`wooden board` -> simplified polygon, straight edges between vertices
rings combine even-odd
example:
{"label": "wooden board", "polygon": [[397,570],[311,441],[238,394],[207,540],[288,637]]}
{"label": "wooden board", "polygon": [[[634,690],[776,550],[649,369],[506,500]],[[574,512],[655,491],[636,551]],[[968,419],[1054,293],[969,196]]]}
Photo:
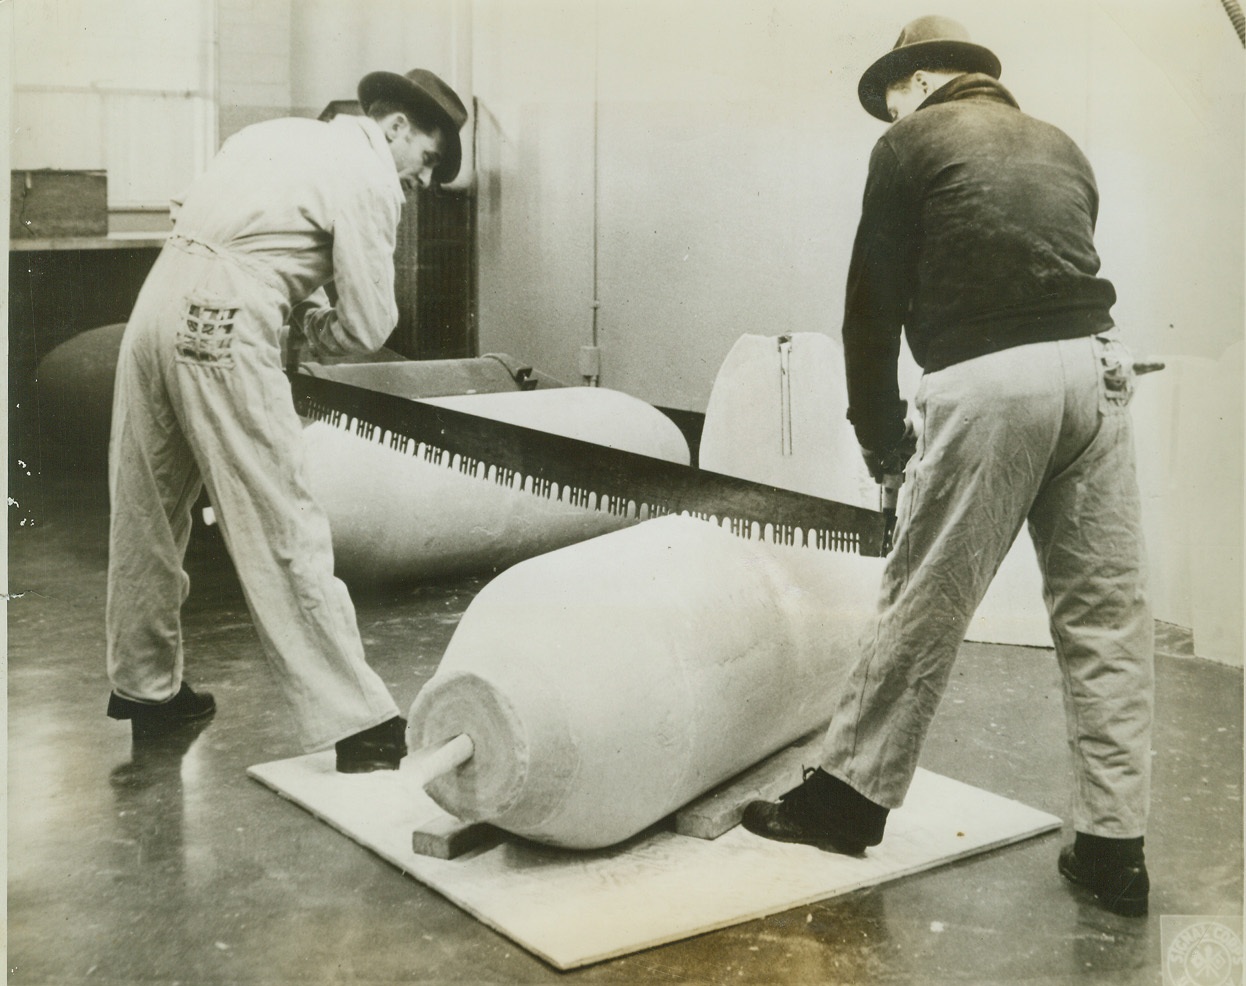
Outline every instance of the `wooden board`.
{"label": "wooden board", "polygon": [[754,800],[774,801],[801,782],[805,766],[818,766],[826,729],[825,725],[691,802],[674,814],[675,830],[678,834],[703,839],[715,839],[740,823],[745,805]]}
{"label": "wooden board", "polygon": [[658,827],[608,851],[582,852],[552,849],[509,837],[449,861],[414,854],[411,832],[441,814],[406,770],[351,775],[335,773],[332,750],[250,767],[248,774],[437,891],[474,916],[559,969],[571,969],[797,907],[930,868],[1058,828],[1059,818],[924,770],[917,773],[905,807],[891,814],[885,841],[861,859],[826,853],[810,847],[772,842],[735,827],[714,841],[692,838]]}

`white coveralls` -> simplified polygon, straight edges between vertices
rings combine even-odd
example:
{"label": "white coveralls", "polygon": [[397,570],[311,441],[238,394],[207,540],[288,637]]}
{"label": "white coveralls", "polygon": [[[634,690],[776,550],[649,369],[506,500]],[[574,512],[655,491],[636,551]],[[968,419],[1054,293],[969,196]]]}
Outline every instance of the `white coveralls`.
{"label": "white coveralls", "polygon": [[878,620],[846,685],[824,743],[822,767],[880,806],[894,809],[902,803],[917,765],[918,756],[970,620],[1017,534],[1027,519],[1042,571],[1051,629],[1063,680],[1065,710],[1074,769],[1075,831],[1112,838],[1143,836],[1149,801],[1154,626],[1146,596],[1146,572],[1128,400],[1132,392],[1132,360],[1113,334],[1023,345],[955,364],[923,376],[914,402],[923,422],[919,442],[902,487],[896,541],[885,570]]}
{"label": "white coveralls", "polygon": [[113,412],[110,457],[111,529],[106,618],[108,674],[115,692],[128,699],[158,703],[178,693],[184,666],[179,610],[190,588],[183,566],[194,501],[206,485],[266,655],[296,716],[303,748],[317,750],[395,716],[398,710],[383,682],[366,663],[349,593],[334,576],[329,524],[305,485],[301,429],[282,364],[280,337],[292,306],[333,278],[338,294],[337,308],[316,310],[303,323],[312,351],[332,355],[377,350],[397,324],[393,256],[404,191],[380,126],[366,117],[340,116],[328,123],[291,118],[257,124],[234,135],[180,203],[175,228],[142,289],[122,341]]}

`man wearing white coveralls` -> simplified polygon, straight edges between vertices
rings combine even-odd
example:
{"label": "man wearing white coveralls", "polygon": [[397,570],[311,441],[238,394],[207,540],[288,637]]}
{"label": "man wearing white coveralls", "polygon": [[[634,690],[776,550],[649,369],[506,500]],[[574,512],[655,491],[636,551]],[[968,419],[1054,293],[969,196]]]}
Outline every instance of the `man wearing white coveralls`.
{"label": "man wearing white coveralls", "polygon": [[[190,582],[182,567],[196,498],[206,486],[268,660],[296,716],[300,741],[307,751],[336,745],[338,771],[394,769],[405,752],[405,724],[383,682],[366,663],[349,593],[334,576],[329,524],[305,484],[299,421],[283,367],[282,346],[286,323],[314,355],[375,352],[397,324],[393,256],[406,182],[450,181],[459,170],[465,108],[454,92],[436,75],[418,68],[405,76],[375,71],[360,81],[358,94],[365,116],[340,115],[329,122],[287,118],[253,125],[234,135],[174,208],[175,227],[143,287],[124,335],[118,367],[110,449],[111,528],[106,625],[111,718],[130,719],[135,736],[163,733],[212,716],[214,700],[184,682],[180,613]],[[307,299],[332,279],[336,285],[336,308]]]}

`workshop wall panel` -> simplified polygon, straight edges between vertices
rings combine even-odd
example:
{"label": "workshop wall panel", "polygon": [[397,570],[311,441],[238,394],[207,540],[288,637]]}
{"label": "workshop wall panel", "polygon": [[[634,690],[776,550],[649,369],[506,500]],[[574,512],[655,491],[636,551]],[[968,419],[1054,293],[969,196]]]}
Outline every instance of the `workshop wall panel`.
{"label": "workshop wall panel", "polygon": [[157,0],[118,0],[108,5],[81,0],[26,0],[16,6],[14,21],[13,95],[16,132],[11,161],[12,168],[107,169],[110,211],[153,210],[163,215],[171,194],[189,182],[215,150],[214,70],[214,3],[208,0],[171,4]]}
{"label": "workshop wall panel", "polygon": [[[1206,0],[1167,0],[1162,5],[1110,0],[1087,17],[1092,53],[1086,67],[1087,131],[1078,137],[1096,168],[1101,202],[1097,239],[1106,274],[1117,285],[1119,298],[1113,314],[1142,352],[1218,358],[1241,338],[1246,304],[1246,186],[1243,182],[1246,136],[1241,46],[1220,4]],[[1137,79],[1148,79],[1144,99],[1136,86]]]}
{"label": "workshop wall panel", "polygon": [[[132,94],[110,95],[104,99],[104,139],[105,167],[109,174],[109,201],[112,208],[165,210],[171,199],[182,192],[217,149],[209,143],[215,128],[215,106],[211,100],[201,97],[172,96],[161,93],[152,95]],[[151,153],[153,140],[159,140],[160,154]]]}
{"label": "workshop wall panel", "polygon": [[23,0],[15,5],[14,32],[19,41],[13,51],[13,77],[19,85],[52,86],[69,90],[87,88],[122,90],[204,92],[211,88],[211,57],[214,0],[113,0],[104,4],[95,0]]}
{"label": "workshop wall panel", "polygon": [[299,0],[291,6],[291,102],[296,115],[316,116],[332,99],[354,99],[357,81],[369,71],[383,69],[401,74],[415,67],[425,67],[441,75],[461,95],[470,110],[470,22],[466,0],[422,0],[417,4],[406,0]]}
{"label": "workshop wall panel", "polygon": [[11,166],[14,170],[41,169],[86,170],[103,169],[106,163],[103,118],[104,94],[60,91],[16,87],[13,96],[13,138],[10,146]]}
{"label": "workshop wall panel", "polygon": [[222,143],[239,130],[250,124],[289,115],[291,106],[292,17],[291,0],[216,0],[217,14],[218,136]]}
{"label": "workshop wall panel", "polygon": [[595,257],[594,160],[596,27],[594,5],[568,0],[537,0],[524,6],[497,0],[477,0],[473,5],[473,78],[477,109],[475,190],[477,215],[478,313],[481,352],[508,352],[565,382],[579,382],[579,352],[592,344]]}
{"label": "workshop wall panel", "polygon": [[[703,410],[717,367],[740,334],[815,331],[838,337],[846,273],[870,149],[884,128],[860,110],[855,88],[862,69],[886,49],[913,11],[897,0],[857,6],[801,0],[661,3],[656,0],[506,3],[478,0],[473,5],[473,72],[480,101],[478,190],[480,347],[517,353],[555,374],[577,380],[581,350],[589,344],[600,361],[600,383],[666,406]],[[1195,623],[1195,640],[1222,639],[1227,622],[1222,604],[1196,607],[1190,598],[1240,599],[1241,443],[1228,435],[1215,454],[1189,455],[1202,421],[1229,421],[1242,391],[1242,367],[1232,354],[1244,321],[1243,96],[1240,44],[1221,6],[1209,0],[1105,0],[1090,6],[1071,0],[1021,8],[978,0],[949,0],[940,11],[961,20],[1002,58],[1004,79],[1028,113],[1064,128],[1088,152],[1101,186],[1098,246],[1120,297],[1114,313],[1138,357],[1209,360],[1222,368],[1204,409],[1196,410],[1190,373],[1141,380],[1142,393],[1172,386],[1175,420],[1141,412],[1137,445],[1155,577],[1156,616]],[[1214,549],[1192,554],[1193,542],[1208,544],[1186,517],[1196,502],[1207,530],[1227,532]],[[1214,648],[1241,664],[1241,628]],[[918,373],[902,366],[902,392],[911,397]],[[1222,612],[1209,636],[1210,611]]]}

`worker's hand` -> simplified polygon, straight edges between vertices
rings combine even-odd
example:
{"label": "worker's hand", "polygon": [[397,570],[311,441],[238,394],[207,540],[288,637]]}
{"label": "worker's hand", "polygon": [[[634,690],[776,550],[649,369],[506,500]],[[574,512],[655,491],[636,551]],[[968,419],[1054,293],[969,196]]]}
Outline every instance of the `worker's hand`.
{"label": "worker's hand", "polygon": [[302,361],[302,352],[305,341],[302,335],[301,328],[292,323],[284,327],[280,336],[280,344],[282,364],[287,374],[296,373]]}
{"label": "worker's hand", "polygon": [[888,447],[880,450],[872,450],[861,446],[861,453],[872,478],[876,482],[881,484],[886,476],[902,474],[908,461],[916,451],[916,436],[912,423],[906,420],[904,432],[900,439]]}
{"label": "worker's hand", "polygon": [[306,351],[309,350],[307,337],[304,327],[304,318],[309,312],[321,307],[314,301],[303,301],[292,307],[288,321],[288,331],[285,337],[284,365],[288,373],[296,373],[304,356],[311,355]]}

